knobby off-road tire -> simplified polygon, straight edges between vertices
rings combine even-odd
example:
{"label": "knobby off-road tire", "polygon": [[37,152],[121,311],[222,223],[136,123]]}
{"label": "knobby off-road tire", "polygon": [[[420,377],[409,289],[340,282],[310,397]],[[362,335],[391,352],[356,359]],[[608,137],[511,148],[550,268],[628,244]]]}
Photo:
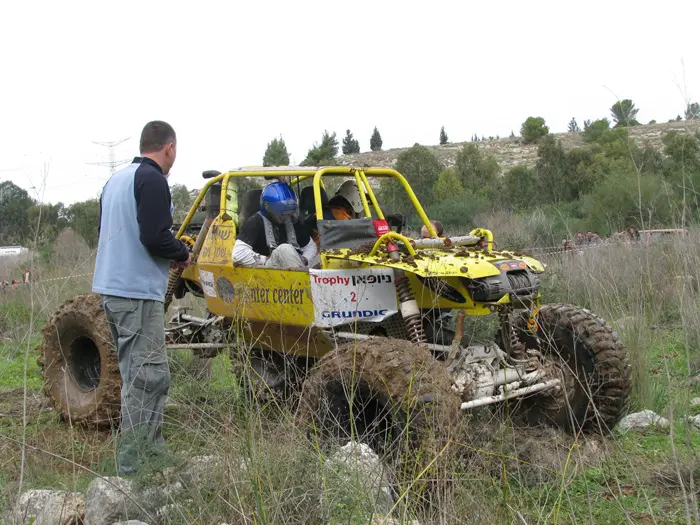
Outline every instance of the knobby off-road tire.
{"label": "knobby off-road tire", "polygon": [[62,303],[43,329],[43,341],[39,347],[40,355],[38,359],[44,383],[44,392],[51,400],[55,409],[62,419],[71,423],[106,427],[117,423],[121,405],[121,381],[116,350],[106,317],[101,305],[100,295],[95,294],[84,294]]}
{"label": "knobby off-road tire", "polygon": [[[607,434],[628,410],[631,385],[628,352],[619,337],[603,319],[586,309],[564,304],[543,305],[538,316],[540,350],[558,366],[564,381],[564,389],[557,395],[542,394],[524,398],[519,404],[530,424],[553,424],[572,432],[584,431]],[[526,316],[517,318],[516,327],[520,339],[530,348],[536,348],[535,338],[528,332]]]}
{"label": "knobby off-road tire", "polygon": [[350,439],[367,444],[380,454],[396,459],[421,447],[431,446],[432,451],[441,448],[447,441],[457,425],[460,415],[460,400],[451,389],[452,382],[444,365],[434,359],[427,349],[415,346],[407,341],[381,337],[346,344],[322,357],[309,374],[303,386],[300,410],[303,422],[313,424],[315,436],[323,440],[341,440],[341,444]]}

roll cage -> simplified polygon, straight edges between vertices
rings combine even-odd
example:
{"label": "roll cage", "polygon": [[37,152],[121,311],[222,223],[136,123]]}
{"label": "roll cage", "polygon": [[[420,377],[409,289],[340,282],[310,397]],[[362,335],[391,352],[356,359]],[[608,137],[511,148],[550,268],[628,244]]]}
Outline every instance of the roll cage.
{"label": "roll cage", "polygon": [[[242,178],[262,178],[267,180],[279,178],[284,178],[293,186],[311,179],[314,191],[315,218],[319,222],[323,222],[322,177],[354,177],[360,193],[365,219],[373,219],[371,205],[380,221],[386,218],[370,183],[368,177],[388,177],[397,179],[404,189],[422,222],[433,239],[440,239],[406,178],[395,170],[387,168],[360,168],[345,166],[334,166],[317,168],[286,168],[282,167],[266,168],[241,168],[222,173],[210,171],[202,173],[207,181],[199,193],[177,233],[176,238],[182,237],[211,188],[220,183],[221,188],[216,219],[221,222],[233,221],[233,234],[237,237],[238,195],[238,180]],[[390,231],[378,236],[370,253],[374,255],[382,244],[397,241],[402,243],[411,255],[416,255],[410,239],[396,232]]]}

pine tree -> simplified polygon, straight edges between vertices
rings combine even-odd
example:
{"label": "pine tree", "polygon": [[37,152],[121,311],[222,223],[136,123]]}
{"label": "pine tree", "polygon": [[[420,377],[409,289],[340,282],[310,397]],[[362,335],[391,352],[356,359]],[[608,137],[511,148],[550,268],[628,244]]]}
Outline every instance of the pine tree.
{"label": "pine tree", "polygon": [[338,153],[338,143],[335,131],[331,134],[324,130],[320,144],[316,142],[309,150],[305,159],[301,164],[303,166],[312,166],[329,165],[333,164]]}
{"label": "pine tree", "polygon": [[638,125],[640,123],[636,120],[636,116],[639,110],[635,106],[632,100],[628,99],[624,99],[624,100],[616,102],[610,109],[613,120],[616,122],[616,127],[624,127]]}
{"label": "pine tree", "polygon": [[439,139],[440,141],[440,145],[444,145],[448,143],[448,137],[445,131],[445,130],[444,126],[442,126],[440,131],[440,135]]}
{"label": "pine tree", "polygon": [[696,102],[688,103],[685,113],[685,117],[687,120],[696,119],[700,119],[700,105]]}
{"label": "pine tree", "polygon": [[375,125],[372,135],[370,139],[370,147],[371,151],[381,151],[383,142],[380,133]]}
{"label": "pine tree", "polygon": [[568,131],[571,132],[576,132],[580,131],[580,128],[575,118],[576,117],[572,118],[568,125]]}
{"label": "pine tree", "polygon": [[513,139],[515,138],[515,135],[513,130],[511,130],[510,138]]}
{"label": "pine tree", "polygon": [[348,129],[344,138],[342,142],[342,153],[345,155],[359,153],[360,149],[359,140],[354,139],[353,135],[349,129]]}
{"label": "pine tree", "polygon": [[288,166],[290,161],[288,152],[284,141],[281,136],[279,139],[275,138],[268,144],[263,159],[263,166],[267,167],[270,166]]}

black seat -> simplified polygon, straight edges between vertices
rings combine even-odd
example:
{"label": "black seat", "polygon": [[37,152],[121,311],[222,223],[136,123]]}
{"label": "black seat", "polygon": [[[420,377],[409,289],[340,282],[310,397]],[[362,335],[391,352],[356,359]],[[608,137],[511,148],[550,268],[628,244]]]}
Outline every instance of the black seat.
{"label": "black seat", "polygon": [[[313,186],[307,186],[301,190],[299,197],[299,220],[303,223],[313,222],[315,219],[315,212],[314,190]],[[327,206],[329,200],[325,189],[321,188],[321,201],[323,207]]]}
{"label": "black seat", "polygon": [[238,230],[240,233],[246,220],[258,211],[260,210],[260,199],[263,189],[253,189],[248,191],[242,196],[239,207]]}

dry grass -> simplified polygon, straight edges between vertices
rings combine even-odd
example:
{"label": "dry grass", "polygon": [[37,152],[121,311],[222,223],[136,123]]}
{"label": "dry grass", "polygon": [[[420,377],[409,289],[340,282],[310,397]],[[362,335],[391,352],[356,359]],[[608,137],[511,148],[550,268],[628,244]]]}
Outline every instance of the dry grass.
{"label": "dry grass", "polygon": [[[457,523],[696,523],[700,438],[683,423],[680,416],[688,413],[688,398],[700,395],[700,385],[689,385],[689,378],[699,374],[700,302],[695,285],[700,277],[700,245],[694,233],[689,243],[651,247],[618,246],[586,251],[579,257],[549,257],[545,291],[548,302],[559,301],[586,306],[614,323],[632,352],[634,375],[634,408],[651,408],[674,420],[673,432],[655,430],[588,441],[550,429],[517,428],[514,422],[485,410],[466,414],[454,439],[431,472],[431,492],[410,491],[413,479],[389,470],[397,503],[392,515],[402,519],[417,518],[423,525]],[[294,524],[367,523],[374,512],[385,513],[381,500],[362,483],[362,477],[325,468],[326,454],[297,422],[292,408],[245,397],[225,355],[212,360],[209,381],[196,375],[197,366],[187,354],[177,353],[171,361],[174,379],[165,430],[176,468],[166,475],[183,482],[186,493],[176,499],[182,505],[169,519],[170,523]],[[22,491],[33,487],[84,490],[93,476],[114,474],[114,442],[112,434],[71,427],[59,421],[35,393],[40,382],[33,363],[39,327],[61,301],[89,288],[90,277],[48,281],[54,276],[87,274],[89,259],[65,267],[42,268],[43,281],[33,287],[30,294],[21,292],[0,298],[6,340],[0,350],[0,385],[9,392],[0,397],[0,493],[6,506]],[[183,479],[180,464],[197,455],[215,455],[220,459],[199,479]],[[492,224],[498,239],[500,226],[518,234],[529,226],[514,227],[504,217],[502,225]]]}

